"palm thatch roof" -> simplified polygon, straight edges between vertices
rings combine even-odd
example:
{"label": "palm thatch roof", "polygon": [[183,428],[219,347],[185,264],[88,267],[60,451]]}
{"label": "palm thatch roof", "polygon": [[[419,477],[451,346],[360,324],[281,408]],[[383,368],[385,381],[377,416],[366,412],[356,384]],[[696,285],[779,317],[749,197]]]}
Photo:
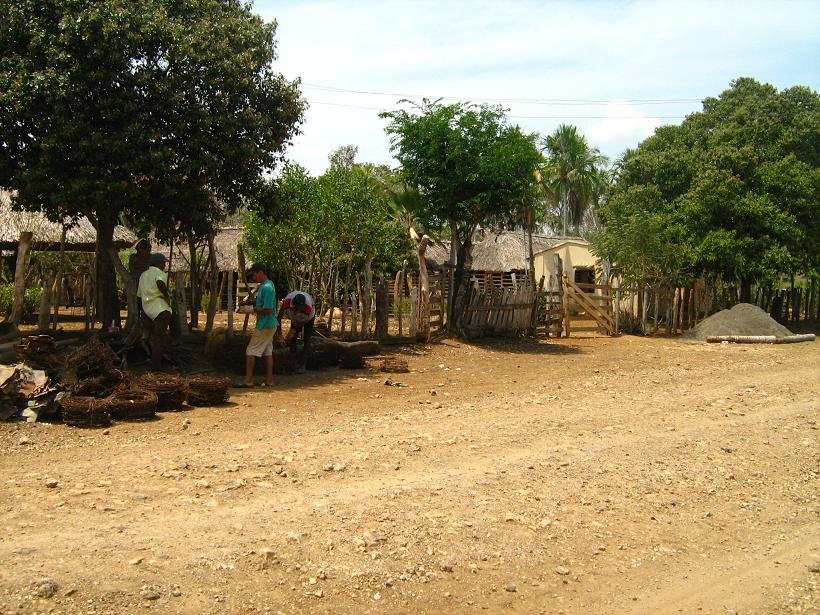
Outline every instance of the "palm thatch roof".
{"label": "palm thatch roof", "polygon": [[[235,270],[239,269],[238,248],[243,240],[245,230],[243,226],[227,226],[218,229],[214,241],[216,250],[218,270],[222,271]],[[155,244],[154,250],[171,256],[171,272],[181,272],[190,270],[190,253],[187,244],[175,244],[172,256],[169,245]],[[207,259],[207,248],[202,257]]]}
{"label": "palm thatch roof", "polygon": [[[33,233],[33,249],[38,251],[57,250],[61,241],[62,225],[49,221],[44,214],[37,212],[23,212],[11,210],[11,196],[9,192],[0,190],[0,249],[12,250],[17,247],[21,232],[29,231]],[[72,251],[94,251],[97,233],[92,223],[86,218],[81,218],[68,228],[66,234],[66,249]],[[116,226],[114,232],[114,246],[121,249],[133,244],[137,238],[130,230],[122,226]]]}
{"label": "palm thatch roof", "polygon": [[[495,232],[489,231],[472,246],[472,271],[497,272],[527,271],[529,267],[528,257],[529,249],[527,233],[523,231],[505,231]],[[425,256],[428,267],[439,268],[449,262],[450,241],[443,241],[429,244]],[[537,253],[556,246],[568,240],[581,241],[585,240],[572,237],[561,237],[533,234],[533,254]]]}

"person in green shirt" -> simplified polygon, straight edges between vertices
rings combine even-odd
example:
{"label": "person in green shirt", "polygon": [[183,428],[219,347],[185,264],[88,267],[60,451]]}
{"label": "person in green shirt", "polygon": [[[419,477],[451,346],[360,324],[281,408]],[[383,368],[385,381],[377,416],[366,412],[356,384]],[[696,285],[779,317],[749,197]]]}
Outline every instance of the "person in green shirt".
{"label": "person in green shirt", "polygon": [[278,326],[278,321],[276,313],[276,293],[275,288],[267,273],[267,268],[261,264],[255,264],[250,268],[249,276],[253,281],[259,284],[254,309],[256,316],[256,327],[246,348],[246,366],[244,382],[237,386],[244,387],[253,387],[255,383],[253,377],[257,357],[265,357],[266,377],[263,386],[273,386],[273,339]]}

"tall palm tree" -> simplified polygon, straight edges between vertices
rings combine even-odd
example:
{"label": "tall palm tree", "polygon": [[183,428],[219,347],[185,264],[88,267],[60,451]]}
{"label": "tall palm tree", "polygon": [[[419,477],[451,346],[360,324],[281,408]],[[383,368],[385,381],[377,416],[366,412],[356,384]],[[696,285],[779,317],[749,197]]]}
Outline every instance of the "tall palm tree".
{"label": "tall palm tree", "polygon": [[607,158],[596,148],[590,146],[583,135],[579,134],[575,126],[563,124],[543,140],[542,148],[546,155],[547,163],[541,170],[542,185],[553,203],[559,207],[561,216],[563,236],[567,234],[567,229],[571,226],[577,235],[585,212],[600,191],[603,174],[600,171],[606,166]]}

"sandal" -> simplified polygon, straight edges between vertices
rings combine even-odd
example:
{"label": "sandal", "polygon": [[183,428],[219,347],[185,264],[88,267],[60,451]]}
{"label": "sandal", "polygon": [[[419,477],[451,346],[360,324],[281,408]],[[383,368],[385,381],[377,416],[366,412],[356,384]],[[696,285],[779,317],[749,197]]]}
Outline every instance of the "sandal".
{"label": "sandal", "polygon": [[236,383],[232,384],[233,388],[255,388],[255,383],[251,383],[239,382],[241,383]]}
{"label": "sandal", "polygon": [[266,388],[272,388],[276,385],[273,383],[270,384],[262,382],[264,383],[260,383],[259,387]]}

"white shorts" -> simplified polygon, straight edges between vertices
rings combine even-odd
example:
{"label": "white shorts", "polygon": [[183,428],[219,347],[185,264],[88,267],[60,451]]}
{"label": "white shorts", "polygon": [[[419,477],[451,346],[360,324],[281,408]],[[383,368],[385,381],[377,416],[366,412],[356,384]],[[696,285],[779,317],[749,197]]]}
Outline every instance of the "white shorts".
{"label": "white shorts", "polygon": [[257,357],[264,356],[271,356],[273,349],[273,341],[275,332],[275,328],[267,329],[255,329],[248,344],[246,351],[246,356],[253,356]]}

